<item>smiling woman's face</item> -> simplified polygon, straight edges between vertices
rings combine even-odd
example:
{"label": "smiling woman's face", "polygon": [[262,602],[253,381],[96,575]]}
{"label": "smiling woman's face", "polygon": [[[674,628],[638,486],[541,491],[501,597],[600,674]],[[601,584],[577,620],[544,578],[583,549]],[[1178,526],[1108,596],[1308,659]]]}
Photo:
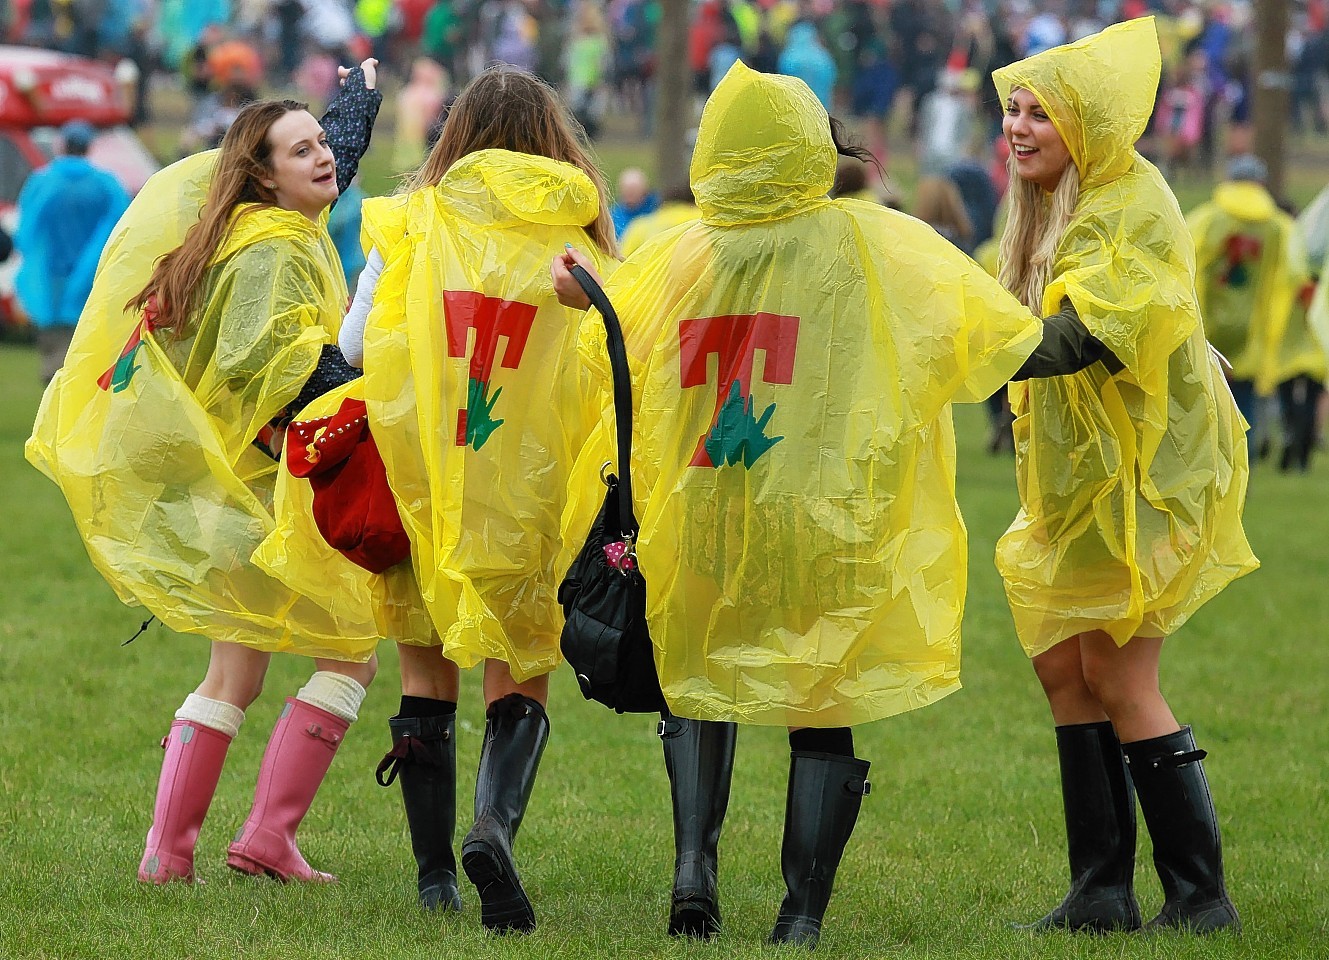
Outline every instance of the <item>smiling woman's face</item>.
{"label": "smiling woman's face", "polygon": [[267,141],[270,148],[270,173],[268,178],[278,206],[301,213],[314,221],[338,196],[335,162],[324,132],[317,120],[308,111],[296,110],[285,114],[275,121],[268,130]]}
{"label": "smiling woman's face", "polygon": [[1017,172],[1022,179],[1034,182],[1049,192],[1055,189],[1071,160],[1069,151],[1053,123],[1033,93],[1024,89],[1016,89],[1011,93],[1003,121],[1003,133],[1015,159]]}

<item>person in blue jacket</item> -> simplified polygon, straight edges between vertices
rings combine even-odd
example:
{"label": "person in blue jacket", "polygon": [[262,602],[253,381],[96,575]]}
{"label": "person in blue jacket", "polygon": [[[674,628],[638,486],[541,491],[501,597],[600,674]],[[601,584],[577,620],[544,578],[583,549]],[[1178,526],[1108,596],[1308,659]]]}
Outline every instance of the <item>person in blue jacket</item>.
{"label": "person in blue jacket", "polygon": [[128,206],[130,197],[112,175],[96,168],[85,158],[96,131],[85,121],[71,121],[61,128],[64,154],[28,178],[18,198],[19,224],[14,242],[23,259],[16,276],[16,297],[35,329],[41,360],[42,383],[48,383],[62,364],[76,324],[89,295],[98,259],[115,223]]}
{"label": "person in blue jacket", "polygon": [[790,27],[784,47],[778,59],[778,73],[804,80],[828,112],[832,112],[833,92],[837,77],[837,69],[833,58],[822,42],[814,24],[808,21],[801,21]]}

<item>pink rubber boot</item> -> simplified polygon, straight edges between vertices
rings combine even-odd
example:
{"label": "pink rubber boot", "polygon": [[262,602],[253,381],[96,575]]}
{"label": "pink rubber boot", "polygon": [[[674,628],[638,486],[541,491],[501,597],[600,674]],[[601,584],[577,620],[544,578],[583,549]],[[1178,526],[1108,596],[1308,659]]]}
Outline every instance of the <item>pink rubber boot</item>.
{"label": "pink rubber boot", "polygon": [[162,743],[165,753],[156,796],[152,825],[147,836],[145,850],[138,872],[138,879],[145,883],[164,884],[175,880],[194,882],[194,850],[199,832],[212,800],[232,737],[219,731],[192,721],[175,720]]}
{"label": "pink rubber boot", "polygon": [[254,804],[246,822],[228,849],[227,866],[255,876],[266,875],[281,881],[336,882],[335,876],[312,869],[297,849],[295,836],[350,724],[332,713],[295,698],[288,698],[263,756],[256,788]]}

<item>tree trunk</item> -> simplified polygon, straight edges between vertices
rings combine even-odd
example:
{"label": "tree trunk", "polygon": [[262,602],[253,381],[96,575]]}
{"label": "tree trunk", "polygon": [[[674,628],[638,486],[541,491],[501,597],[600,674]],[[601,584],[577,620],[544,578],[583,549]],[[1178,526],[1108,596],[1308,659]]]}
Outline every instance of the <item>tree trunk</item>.
{"label": "tree trunk", "polygon": [[657,183],[662,194],[687,185],[690,151],[687,139],[692,119],[690,70],[688,65],[687,44],[689,0],[661,0],[662,13],[657,40],[655,80],[656,90],[655,118],[656,174]]}
{"label": "tree trunk", "polygon": [[1289,108],[1290,75],[1286,57],[1286,37],[1288,26],[1288,0],[1256,0],[1254,13],[1257,42],[1254,75],[1254,94],[1253,111],[1255,152],[1267,165],[1269,174],[1268,189],[1277,198],[1283,196]]}

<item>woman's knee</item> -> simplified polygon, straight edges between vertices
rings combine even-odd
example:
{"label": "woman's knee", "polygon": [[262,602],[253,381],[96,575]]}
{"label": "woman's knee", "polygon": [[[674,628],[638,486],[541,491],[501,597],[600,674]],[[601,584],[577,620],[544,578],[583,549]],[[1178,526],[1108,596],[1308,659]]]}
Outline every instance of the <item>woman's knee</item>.
{"label": "woman's knee", "polygon": [[367,690],[375,678],[378,668],[378,659],[376,653],[367,661],[362,663],[322,660],[315,660],[316,670],[334,673],[346,676],[355,681],[363,688]]}
{"label": "woman's knee", "polygon": [[459,693],[459,669],[456,664],[443,656],[441,647],[424,647],[399,643],[398,648],[402,690],[403,695],[448,701],[456,701]]}
{"label": "woman's knee", "polygon": [[213,642],[207,673],[195,692],[198,696],[227,703],[246,711],[261,695],[270,658],[269,654],[233,643]]}
{"label": "woman's knee", "polygon": [[1083,694],[1086,684],[1078,646],[1073,637],[1032,658],[1032,664],[1037,678],[1050,700],[1059,696]]}
{"label": "woman's knee", "polygon": [[1144,662],[1113,643],[1086,648],[1083,658],[1083,674],[1085,684],[1111,717],[1122,716],[1160,698],[1156,669],[1151,669],[1149,662]]}
{"label": "woman's knee", "polygon": [[513,676],[510,667],[505,661],[491,659],[485,661],[484,688],[486,704],[490,705],[506,696],[513,694],[524,696],[539,703],[543,706],[547,703],[549,675],[544,673],[519,682]]}

